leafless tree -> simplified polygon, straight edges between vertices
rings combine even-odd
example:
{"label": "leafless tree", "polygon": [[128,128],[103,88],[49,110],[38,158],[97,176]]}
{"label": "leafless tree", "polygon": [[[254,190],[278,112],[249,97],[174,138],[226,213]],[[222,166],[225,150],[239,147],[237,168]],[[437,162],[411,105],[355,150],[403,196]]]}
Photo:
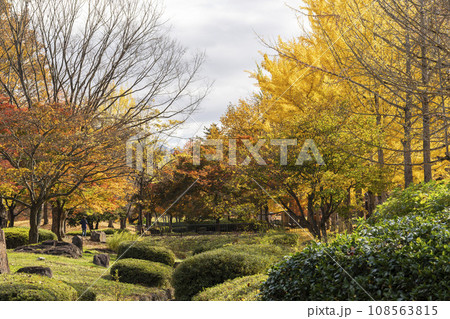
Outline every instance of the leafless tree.
{"label": "leafless tree", "polygon": [[[74,110],[109,117],[113,112],[117,123],[136,126],[156,120],[173,118],[193,111],[205,95],[205,87],[196,86],[199,70],[204,59],[202,54],[188,55],[187,51],[168,35],[169,28],[163,19],[163,12],[156,1],[120,0],[69,0],[65,1],[49,0],[18,0],[9,5],[3,4],[0,11],[4,28],[0,42],[0,60],[4,62],[0,70],[3,75],[0,79],[2,89],[16,106],[29,108],[38,101],[51,104],[63,102],[72,106]],[[136,103],[118,114],[110,109],[121,99],[133,95]]]}
{"label": "leafless tree", "polygon": [[[169,36],[170,29],[162,17],[163,11],[156,1],[122,0],[22,0],[12,1],[0,0],[0,94],[6,95],[18,109],[33,110],[39,104],[68,106],[74,118],[82,118],[85,125],[77,125],[76,137],[71,141],[67,136],[59,140],[53,136],[51,142],[48,136],[56,133],[39,135],[40,143],[25,143],[30,150],[37,149],[19,160],[20,151],[8,152],[8,147],[0,149],[0,156],[17,169],[25,168],[31,170],[38,165],[39,157],[35,154],[49,155],[41,146],[52,144],[66,159],[54,161],[48,175],[29,174],[20,178],[27,186],[28,200],[16,199],[20,204],[30,208],[30,242],[37,242],[41,207],[46,202],[72,194],[84,183],[90,183],[101,175],[117,177],[122,173],[128,174],[125,163],[125,149],[121,155],[112,141],[114,135],[125,147],[125,140],[139,130],[147,129],[152,133],[163,130],[171,130],[188,118],[189,114],[195,110],[207,92],[208,87],[198,75],[204,59],[203,54],[188,55],[188,51]],[[91,156],[102,149],[106,152],[111,141],[111,151],[104,163],[94,163],[89,159],[83,162],[75,155]],[[73,168],[60,170],[67,166],[70,161],[84,174],[75,174]],[[64,131],[64,118],[54,131]],[[36,117],[36,130],[42,126],[48,127],[48,123],[39,123]],[[69,173],[74,182],[68,186],[66,179]],[[82,140],[98,141],[91,143],[78,143]],[[71,152],[66,151],[69,144],[74,145]],[[127,104],[123,100],[134,101]],[[68,144],[62,145],[63,139]],[[69,160],[72,153],[76,154]],[[15,137],[11,135],[9,141]]]}

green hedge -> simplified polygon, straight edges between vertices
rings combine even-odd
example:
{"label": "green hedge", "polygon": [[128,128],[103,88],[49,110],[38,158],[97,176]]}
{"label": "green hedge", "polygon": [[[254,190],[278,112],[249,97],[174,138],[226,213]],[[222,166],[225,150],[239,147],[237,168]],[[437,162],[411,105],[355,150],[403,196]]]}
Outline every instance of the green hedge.
{"label": "green hedge", "polygon": [[[98,232],[103,232],[107,235],[112,235],[117,233],[128,232],[130,232],[126,229],[123,230],[119,229],[108,228],[106,229],[102,229],[94,230]],[[82,236],[82,232],[81,230],[79,231],[71,231],[66,233],[66,235],[71,236]],[[88,230],[86,234],[88,236],[92,235],[91,234],[89,230]]]}
{"label": "green hedge", "polygon": [[[378,300],[448,300],[450,296],[450,283],[443,278],[450,278],[450,213],[449,206],[436,205],[435,196],[422,196],[415,185],[403,193],[395,193],[382,208],[384,212],[375,217],[375,221],[368,222],[362,221],[354,233],[350,235],[340,235],[332,244],[313,244],[291,258],[286,259],[271,269],[268,280],[261,287],[262,300],[369,300],[373,299]],[[410,213],[405,210],[399,212],[399,216],[395,217],[396,211],[387,212],[386,207],[393,207],[399,205],[398,198],[407,198],[417,204],[404,203],[404,207],[409,207]],[[436,189],[439,194],[444,189],[439,185]],[[345,269],[346,274],[337,263]],[[446,193],[439,197],[444,198]]]}
{"label": "green hedge", "polygon": [[219,249],[192,256],[184,261],[175,269],[172,281],[175,291],[175,296],[177,300],[189,300],[200,291],[205,288],[211,287],[224,282],[230,279],[257,274],[263,272],[267,267],[267,260],[259,256],[253,256],[248,254],[228,251],[223,249]]}
{"label": "green hedge", "polygon": [[262,282],[267,279],[267,275],[261,274],[257,274],[257,275],[242,277],[227,281],[221,284],[206,289],[194,296],[191,300],[198,301],[258,301],[258,296]]}
{"label": "green hedge", "polygon": [[169,286],[173,269],[166,265],[157,262],[153,262],[145,260],[133,259],[125,259],[117,261],[111,268],[109,273],[113,276],[118,275],[119,281],[127,283],[138,284],[142,284],[151,287],[165,287]]}
{"label": "green hedge", "polygon": [[198,239],[198,243],[194,246],[193,251],[193,255],[199,254],[204,252],[227,247],[230,245],[242,244],[247,245],[257,245],[278,246],[282,248],[293,248],[298,247],[299,241],[300,236],[295,233],[286,233],[277,231],[279,232],[269,232],[264,235],[256,236],[244,239],[242,238],[236,238],[224,236],[224,237],[217,236],[217,238],[209,238],[205,240]]}
{"label": "green hedge", "polygon": [[121,258],[128,258],[141,259],[156,262],[162,263],[173,267],[175,261],[175,257],[174,253],[170,250],[166,248],[162,247],[156,247],[150,242],[144,241],[140,242],[130,241],[124,241],[119,244],[118,249],[118,256]]}
{"label": "green hedge", "polygon": [[269,237],[270,242],[274,245],[280,246],[297,247],[299,243],[299,239],[300,237],[298,234],[294,233],[286,233],[282,234],[276,234]]}
{"label": "green hedge", "polygon": [[36,275],[20,274],[15,274],[13,275],[0,275],[0,301],[75,301],[77,298],[77,291],[73,288],[59,281],[45,277]]}
{"label": "green hedge", "polygon": [[405,190],[398,189],[393,192],[387,201],[383,204],[378,206],[373,216],[367,221],[370,223],[374,223],[380,220],[391,219],[417,213],[431,214],[442,211],[450,207],[450,183],[444,182],[436,182],[431,182],[412,185]]}
{"label": "green hedge", "polygon": [[199,238],[197,243],[194,245],[193,250],[193,255],[196,255],[204,252],[213,250],[221,248],[226,245],[232,243],[232,240],[231,240],[225,236],[219,236],[216,238],[207,238],[205,239]]}
{"label": "green hedge", "polygon": [[[7,249],[11,249],[15,248],[29,244],[29,228],[15,227],[11,228],[4,228],[3,230],[5,234],[6,242]],[[43,229],[39,229],[39,243],[48,240],[57,240],[57,235],[52,232],[48,230]]]}
{"label": "green hedge", "polygon": [[92,289],[89,289],[89,283],[85,284],[71,283],[67,283],[66,281],[66,284],[74,288],[77,292],[78,301],[96,301],[97,297],[97,294]]}
{"label": "green hedge", "polygon": [[250,245],[242,244],[238,244],[234,245],[227,245],[220,249],[234,253],[245,253],[249,255],[261,257],[264,264],[268,267],[275,263],[280,261],[283,257],[288,255],[291,253],[290,249],[284,248],[277,246],[266,244],[248,244]]}

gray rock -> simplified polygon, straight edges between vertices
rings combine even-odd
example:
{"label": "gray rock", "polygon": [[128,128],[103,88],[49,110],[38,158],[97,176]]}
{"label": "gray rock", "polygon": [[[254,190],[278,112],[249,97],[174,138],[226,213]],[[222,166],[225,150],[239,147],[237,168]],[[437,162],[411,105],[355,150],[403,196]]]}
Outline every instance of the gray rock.
{"label": "gray rock", "polygon": [[38,257],[37,260],[39,261],[43,261],[46,259],[43,257]]}
{"label": "gray rock", "polygon": [[80,236],[74,236],[72,239],[72,244],[73,244],[78,247],[82,252],[83,250],[83,238]]}
{"label": "gray rock", "polygon": [[109,267],[110,260],[110,256],[107,254],[98,254],[100,255],[95,255],[93,258],[93,263],[100,266],[107,267],[105,268]]}
{"label": "gray rock", "polygon": [[106,234],[103,232],[92,231],[91,234],[91,240],[95,242],[107,243],[106,242]]}
{"label": "gray rock", "polygon": [[10,272],[7,255],[6,248],[6,242],[3,230],[0,229],[0,274],[7,273],[9,273]]}
{"label": "gray rock", "polygon": [[21,268],[16,272],[19,273],[35,274],[37,275],[46,276],[50,278],[52,278],[52,271],[51,269],[47,267],[36,266],[32,267],[34,266],[30,267],[25,267]]}
{"label": "gray rock", "polygon": [[42,254],[62,256],[74,258],[80,258],[82,255],[82,251],[78,247],[71,243],[64,242],[60,242],[53,240],[49,240],[37,245],[20,246],[13,250],[16,252],[33,253],[38,254]]}

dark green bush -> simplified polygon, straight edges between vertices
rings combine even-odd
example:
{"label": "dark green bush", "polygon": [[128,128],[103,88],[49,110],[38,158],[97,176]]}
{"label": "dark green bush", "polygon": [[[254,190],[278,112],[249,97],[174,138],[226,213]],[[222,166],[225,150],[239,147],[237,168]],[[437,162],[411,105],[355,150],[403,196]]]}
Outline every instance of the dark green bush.
{"label": "dark green bush", "polygon": [[175,296],[177,300],[189,300],[200,291],[205,288],[211,287],[224,282],[229,279],[257,274],[263,272],[268,266],[267,261],[263,257],[251,255],[239,252],[233,252],[222,249],[220,249],[193,256],[185,260],[175,269],[172,281],[175,291]]}
{"label": "dark green bush", "polygon": [[20,274],[9,275],[0,275],[0,301],[75,301],[77,298],[77,291],[73,288],[59,281],[45,277],[36,275]]}
{"label": "dark green bush", "polygon": [[[128,232],[130,231],[126,229],[122,230],[120,229],[106,228],[108,229],[103,229],[95,230],[99,232],[103,232],[107,235],[112,235],[117,233]],[[82,236],[82,232],[81,230],[79,231],[71,231],[66,233],[66,235],[71,236]],[[88,236],[92,235],[91,234],[89,230],[88,230],[86,234]]]}
{"label": "dark green bush", "polygon": [[220,249],[234,253],[245,253],[249,255],[256,256],[260,257],[263,262],[268,267],[281,260],[285,256],[291,253],[288,249],[283,249],[282,247],[266,244],[252,244],[248,245],[244,244],[238,244],[234,245],[227,245]]}
{"label": "dark green bush", "polygon": [[175,261],[175,257],[174,253],[170,250],[166,248],[162,247],[157,247],[153,246],[151,242],[144,241],[140,242],[128,241],[124,241],[119,244],[118,249],[118,256],[121,258],[128,258],[141,259],[156,262],[162,263],[173,267]]}
{"label": "dark green bush", "polygon": [[269,239],[273,245],[281,246],[296,247],[298,246],[300,237],[298,234],[294,233],[285,233],[283,234],[276,234],[269,237]]}
{"label": "dark green bush", "polygon": [[450,183],[433,181],[428,183],[423,183],[411,186],[404,190],[399,189],[395,190],[384,204],[378,206],[373,216],[367,221],[371,224],[380,220],[401,217],[411,214],[418,213],[433,213],[438,212],[450,207]]}
{"label": "dark green bush", "polygon": [[196,255],[204,252],[213,250],[221,248],[226,245],[231,243],[232,242],[229,237],[228,239],[226,236],[219,236],[216,238],[207,238],[203,239],[203,240],[199,239],[197,244],[193,246],[193,255]]}
{"label": "dark green bush", "polygon": [[65,283],[68,285],[72,287],[77,291],[77,295],[78,301],[96,301],[97,297],[96,293],[90,289],[89,288],[89,284]]}
{"label": "dark green bush", "polygon": [[[450,278],[450,245],[450,221],[449,208],[441,206],[435,196],[422,197],[418,191],[419,199],[409,194],[396,193],[382,209],[394,204],[399,205],[398,198],[407,198],[417,204],[403,203],[411,211],[403,210],[398,214],[402,216],[393,217],[396,211],[385,211],[376,217],[376,221],[368,222],[361,221],[354,234],[338,236],[332,244],[313,244],[291,258],[288,258],[271,269],[267,280],[261,287],[262,300],[369,300],[373,298],[377,300],[448,300],[450,296],[450,283],[442,278]],[[337,263],[345,269],[346,274]],[[423,211],[417,208],[423,206]],[[404,191],[409,193],[411,189]]]}
{"label": "dark green bush", "polygon": [[267,275],[261,274],[257,274],[257,275],[242,277],[227,281],[221,284],[206,289],[194,296],[191,300],[198,301],[257,301],[260,290],[260,287],[263,281],[267,279]]}
{"label": "dark green bush", "polygon": [[[57,240],[57,235],[52,232],[53,231],[43,229],[39,229],[39,241],[42,242],[48,240]],[[27,230],[28,232],[28,229]]]}
{"label": "dark green bush", "polygon": [[[3,228],[5,234],[6,242],[7,249],[11,249],[26,245],[29,243],[29,228],[15,227],[11,228]],[[57,240],[57,235],[52,232],[48,230],[40,229],[39,232],[39,241],[42,242],[48,240]]]}
{"label": "dark green bush", "polygon": [[165,287],[169,286],[173,269],[167,265],[156,262],[146,261],[148,260],[132,259],[124,259],[117,261],[111,268],[109,273],[113,276],[118,275],[119,281],[127,283],[138,284],[142,284],[151,287]]}

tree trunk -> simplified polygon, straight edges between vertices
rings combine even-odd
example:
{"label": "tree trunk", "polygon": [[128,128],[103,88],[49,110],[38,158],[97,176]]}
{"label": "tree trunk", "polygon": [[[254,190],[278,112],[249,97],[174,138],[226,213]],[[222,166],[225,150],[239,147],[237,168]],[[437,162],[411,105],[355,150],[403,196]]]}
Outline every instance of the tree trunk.
{"label": "tree trunk", "polygon": [[29,239],[29,243],[32,244],[37,244],[39,241],[39,226],[40,222],[41,204],[35,204],[30,207],[30,222]]}
{"label": "tree trunk", "polygon": [[[352,233],[353,229],[352,225],[353,213],[350,209],[346,217],[346,225],[347,231],[348,233]],[[347,191],[347,196],[346,203],[347,207],[351,208],[351,188],[348,188]]]}
{"label": "tree trunk", "polygon": [[149,229],[151,227],[152,215],[149,211],[147,214],[146,212],[146,229]]}
{"label": "tree trunk", "polygon": [[268,205],[264,205],[264,219],[269,227],[271,226],[271,224],[269,218],[269,209]]}
{"label": "tree trunk", "polygon": [[314,198],[314,194],[309,194],[308,197],[307,210],[308,208],[308,221],[311,226],[310,227],[310,232],[316,237],[320,240],[321,240],[322,236],[321,237],[320,222],[320,217],[314,210],[314,202],[313,204]]}
{"label": "tree trunk", "polygon": [[[380,169],[380,180],[383,180],[383,169],[385,165],[385,159],[384,150],[382,147],[378,147],[377,153],[378,165]],[[380,113],[379,112],[379,99],[377,94],[375,97],[375,101],[377,109],[377,114],[376,118],[377,126],[381,128],[382,126],[382,117]],[[384,201],[386,198],[386,191],[384,190],[380,193],[381,201]],[[357,197],[362,195],[362,191],[361,189],[357,189],[355,193]]]}
{"label": "tree trunk", "polygon": [[8,223],[7,210],[5,206],[3,205],[3,201],[1,197],[0,200],[0,229],[6,227]]}
{"label": "tree trunk", "polygon": [[340,233],[342,233],[344,229],[343,227],[343,223],[342,218],[340,215],[337,215],[337,219],[338,231]]}
{"label": "tree trunk", "polygon": [[220,218],[216,218],[216,232],[220,232]]}
{"label": "tree trunk", "polygon": [[327,233],[326,224],[325,222],[321,222],[321,228],[322,238],[325,243],[327,243],[328,242],[328,238]]}
{"label": "tree trunk", "polygon": [[0,274],[10,273],[9,265],[8,263],[6,242],[3,230],[0,229]]}
{"label": "tree trunk", "polygon": [[16,215],[15,214],[15,205],[13,205],[8,207],[8,217],[9,223],[8,227],[14,227]]}
{"label": "tree trunk", "polygon": [[169,233],[172,233],[173,225],[173,217],[170,213],[169,215]]}
{"label": "tree trunk", "polygon": [[367,213],[366,218],[368,218],[371,216],[375,209],[375,196],[373,192],[372,191],[368,191],[366,194],[366,207]]}
{"label": "tree trunk", "polygon": [[53,233],[57,234],[58,230],[59,221],[59,217],[58,208],[57,208],[55,203],[52,203],[51,207],[52,211],[52,222],[51,229]]}
{"label": "tree trunk", "polygon": [[64,208],[64,204],[58,203],[53,205],[52,206],[52,232],[56,234],[57,236],[59,241],[63,241],[65,237],[65,226],[66,222],[67,214],[66,210]]}
{"label": "tree trunk", "polygon": [[137,228],[138,226],[139,233],[143,233],[143,209],[142,204],[139,203],[137,206],[138,214],[138,223]]}
{"label": "tree trunk", "polygon": [[108,228],[114,228],[114,220],[112,217],[110,220],[109,218],[108,224]]}
{"label": "tree trunk", "polygon": [[[409,186],[413,181],[413,176],[412,157],[411,153],[412,149],[411,147],[412,121],[412,115],[411,111],[412,107],[412,98],[410,93],[406,93],[406,101],[404,109],[404,138],[402,141],[403,146],[404,168],[404,178],[405,188]],[[411,70],[411,48],[409,36],[407,33],[406,38],[405,47],[407,56],[406,65],[406,74],[408,79],[412,79]]]}
{"label": "tree trunk", "polygon": [[330,232],[334,232],[336,231],[337,217],[337,213],[333,213],[330,217]]}
{"label": "tree trunk", "polygon": [[45,203],[43,207],[43,225],[47,225],[49,224],[48,211],[48,203]]}
{"label": "tree trunk", "polygon": [[[428,94],[425,92],[421,94],[422,111],[423,135],[423,160],[424,178],[424,182],[428,182],[432,180],[431,148],[430,116],[429,103],[429,99]],[[429,81],[429,71],[427,56],[427,49],[425,37],[426,27],[424,8],[425,5],[424,0],[421,0],[420,3],[421,8],[420,13],[420,40],[421,57],[422,55],[420,70],[421,68],[421,73],[422,85],[424,88],[428,87]]]}
{"label": "tree trunk", "polygon": [[126,215],[125,217],[121,217],[120,220],[120,229],[122,230],[126,229],[127,219]]}

